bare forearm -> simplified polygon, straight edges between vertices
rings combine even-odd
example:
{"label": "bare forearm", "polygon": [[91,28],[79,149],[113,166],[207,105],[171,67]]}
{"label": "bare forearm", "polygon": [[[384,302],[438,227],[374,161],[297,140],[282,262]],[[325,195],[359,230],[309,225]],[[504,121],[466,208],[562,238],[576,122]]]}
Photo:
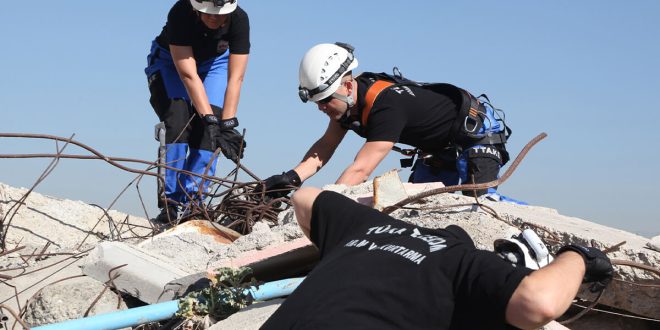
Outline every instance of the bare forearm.
{"label": "bare forearm", "polygon": [[247,68],[248,58],[248,54],[230,54],[229,59],[227,87],[225,91],[225,95],[223,107],[223,113],[222,115],[223,119],[228,119],[236,117],[239,102],[240,98],[240,94],[245,73]]}
{"label": "bare forearm", "polygon": [[506,318],[508,323],[523,329],[535,329],[559,317],[567,310],[578,291],[584,275],[585,269],[584,261],[579,254],[572,252],[561,253],[550,265],[532,273],[523,280],[513,294],[506,309]]}
{"label": "bare forearm", "polygon": [[334,148],[328,145],[321,139],[314,143],[314,144],[308,151],[299,165],[295,167],[295,170],[303,181],[312,176],[322,168],[327,163],[334,153]]}
{"label": "bare forearm", "polygon": [[337,179],[336,184],[344,184],[349,186],[359,184],[366,181],[370,176],[372,171],[357,164],[354,163],[346,169],[344,171],[341,176]]}
{"label": "bare forearm", "polygon": [[372,141],[366,143],[360,150],[351,164],[342,174],[336,182],[338,184],[355,185],[366,181],[379,164],[389,152],[394,144],[393,142],[387,141]]}
{"label": "bare forearm", "polygon": [[223,109],[222,119],[228,119],[236,117],[237,113],[238,104],[240,99],[240,94],[242,83],[242,78],[241,80],[229,81],[227,89],[225,93],[225,99]]}
{"label": "bare forearm", "polygon": [[185,76],[182,75],[181,79],[185,87],[198,114],[203,117],[204,115],[213,114],[213,112],[210,106],[206,92],[203,83],[199,77],[195,75]]}

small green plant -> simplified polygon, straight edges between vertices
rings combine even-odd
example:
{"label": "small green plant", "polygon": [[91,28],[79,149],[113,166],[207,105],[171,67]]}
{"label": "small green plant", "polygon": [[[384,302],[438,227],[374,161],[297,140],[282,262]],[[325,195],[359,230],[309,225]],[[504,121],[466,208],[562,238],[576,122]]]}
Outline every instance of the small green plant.
{"label": "small green plant", "polygon": [[241,309],[252,304],[253,299],[248,289],[253,286],[257,286],[256,280],[252,278],[248,281],[245,280],[252,275],[252,269],[248,267],[242,267],[238,269],[223,267],[214,271],[210,271],[207,275],[211,282],[211,286],[200,291],[193,292],[184,297],[179,300],[179,310],[176,315],[185,319],[200,320],[207,316],[212,318],[217,321],[224,319],[237,312]]}

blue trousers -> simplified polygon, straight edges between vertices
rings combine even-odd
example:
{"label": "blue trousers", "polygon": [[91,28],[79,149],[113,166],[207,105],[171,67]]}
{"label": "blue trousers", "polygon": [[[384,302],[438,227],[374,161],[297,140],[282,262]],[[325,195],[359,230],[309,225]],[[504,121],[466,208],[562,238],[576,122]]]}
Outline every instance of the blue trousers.
{"label": "blue trousers", "polygon": [[[164,122],[166,128],[165,141],[167,149],[165,159],[166,165],[177,169],[189,171],[198,174],[215,175],[215,161],[209,137],[205,131],[203,122],[197,115],[183,83],[180,79],[169,50],[160,46],[154,41],[147,59],[148,65],[145,70],[148,80],[151,97],[150,102],[160,121]],[[212,109],[216,116],[221,117],[224,103],[224,97],[227,85],[227,75],[229,55],[229,49],[223,55],[198,63],[197,72],[202,80]],[[182,203],[195,198],[200,190],[205,191],[207,186],[200,187],[201,179],[193,176],[182,174],[175,170],[165,169],[165,177],[164,198]]]}

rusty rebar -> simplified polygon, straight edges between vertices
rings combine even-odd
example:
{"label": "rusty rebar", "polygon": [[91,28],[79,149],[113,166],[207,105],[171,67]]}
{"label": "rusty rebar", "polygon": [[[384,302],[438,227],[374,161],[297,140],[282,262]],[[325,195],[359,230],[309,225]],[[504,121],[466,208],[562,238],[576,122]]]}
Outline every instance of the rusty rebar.
{"label": "rusty rebar", "polygon": [[10,307],[3,304],[0,304],[0,309],[2,309],[6,310],[13,316],[15,320],[21,324],[24,328],[29,330],[30,328],[20,316],[12,309]]}
{"label": "rusty rebar", "polygon": [[86,310],[83,315],[83,317],[87,317],[91,311],[98,301],[102,298],[103,294],[107,291],[108,288],[114,288],[115,286],[113,281],[121,275],[119,274],[111,274],[115,271],[119,269],[128,265],[129,264],[124,264],[111,268],[108,272],[108,281],[105,282],[102,291],[99,293]]}
{"label": "rusty rebar", "polygon": [[627,260],[613,259],[609,260],[611,261],[613,265],[623,266],[627,266],[636,268],[647,271],[653,273],[657,276],[660,277],[660,269],[657,269],[650,266],[635,262]]}
{"label": "rusty rebar", "polygon": [[597,305],[601,298],[605,289],[602,289],[598,294],[597,298],[586,308],[575,315],[566,320],[559,322],[561,325],[569,324],[577,320],[583,316]]}
{"label": "rusty rebar", "polygon": [[480,190],[486,189],[498,186],[505,182],[509,178],[532,147],[548,135],[545,133],[541,133],[534,138],[529,142],[528,142],[514,161],[500,178],[496,180],[484,183],[458,185],[445,187],[429,190],[407,198],[391,206],[386,207],[381,213],[389,214],[403,206],[423,198],[442,193],[459,191]]}
{"label": "rusty rebar", "polygon": [[[64,266],[55,271],[38,281],[29,286],[28,286],[21,291],[16,294],[20,294],[40,283],[50,277],[64,269],[79,261],[81,259],[76,259]],[[53,266],[62,262],[76,257],[80,257],[84,255],[84,253],[88,252],[90,250],[82,252],[81,253],[75,256],[69,257],[64,259],[59,262],[49,265],[48,266],[39,268],[39,269],[22,274],[20,275],[22,276],[36,272]],[[11,297],[1,302],[0,303],[3,303],[11,299]]]}
{"label": "rusty rebar", "polygon": [[25,248],[25,246],[22,246],[9,250],[1,252],[0,253],[0,257],[19,251]]}
{"label": "rusty rebar", "polygon": [[[33,190],[52,172],[59,162],[59,157],[55,157],[42,173],[37,179],[30,189],[22,196],[20,200],[11,207],[0,221],[0,249],[4,250],[6,247],[6,237],[7,237],[9,228],[14,217],[18,212],[18,211]],[[74,135],[73,135],[68,139],[61,138],[61,140],[66,142],[62,148],[58,148],[56,142],[56,156],[58,156],[68,145],[72,140]],[[11,215],[8,221],[6,221],[7,217],[10,213]]]}

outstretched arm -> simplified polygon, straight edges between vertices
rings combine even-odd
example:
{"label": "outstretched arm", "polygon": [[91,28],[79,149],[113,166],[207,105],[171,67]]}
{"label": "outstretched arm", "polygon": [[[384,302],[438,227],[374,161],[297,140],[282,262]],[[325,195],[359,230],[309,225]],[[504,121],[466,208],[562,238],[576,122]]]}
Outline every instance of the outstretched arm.
{"label": "outstretched arm", "polygon": [[338,184],[355,185],[366,181],[378,165],[385,157],[394,146],[394,142],[384,141],[374,141],[370,142],[366,142],[355,157],[354,161],[342,174],[336,182]]}
{"label": "outstretched arm", "polygon": [[201,117],[209,114],[213,114],[203,82],[197,73],[197,69],[196,60],[194,59],[192,47],[188,46],[182,46],[170,45],[169,47],[175,66],[180,77],[195,108]]}
{"label": "outstretched arm", "polygon": [[323,136],[312,145],[303,158],[300,164],[294,168],[295,172],[299,175],[300,179],[303,181],[314,175],[317,172],[328,162],[343,139],[347,131],[340,126],[337,122],[331,120]]}
{"label": "outstretched arm", "polygon": [[578,253],[569,251],[561,254],[549,265],[533,272],[522,280],[510,299],[506,309],[506,319],[508,323],[522,329],[536,329],[562,315],[567,310],[578,291],[585,274],[585,264],[583,259]]}
{"label": "outstretched arm", "polygon": [[222,119],[230,119],[236,117],[241,88],[246,70],[248,61],[248,54],[229,54],[227,89],[225,92]]}

